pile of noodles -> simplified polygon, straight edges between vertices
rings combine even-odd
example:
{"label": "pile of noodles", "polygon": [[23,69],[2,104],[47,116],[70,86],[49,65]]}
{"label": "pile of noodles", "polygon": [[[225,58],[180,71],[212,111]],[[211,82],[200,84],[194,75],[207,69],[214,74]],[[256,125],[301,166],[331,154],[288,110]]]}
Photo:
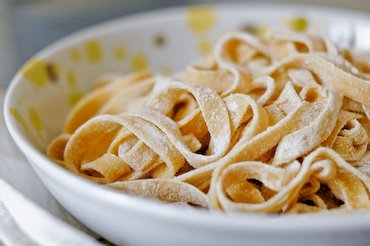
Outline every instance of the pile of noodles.
{"label": "pile of noodles", "polygon": [[353,55],[350,51],[338,51],[334,45],[324,37],[317,35],[270,31],[261,39],[245,32],[231,32],[222,37],[215,47],[213,55],[200,64],[188,67],[176,78],[161,78],[145,72],[124,76],[111,76],[108,81],[102,82],[73,108],[66,121],[64,132],[53,140],[47,151],[49,157],[63,167],[85,178],[109,187],[141,196],[172,202],[180,202],[216,210],[267,213],[300,213],[307,212],[370,209],[370,146],[368,137],[370,133],[370,75],[365,73],[370,70],[370,64],[365,58]]}

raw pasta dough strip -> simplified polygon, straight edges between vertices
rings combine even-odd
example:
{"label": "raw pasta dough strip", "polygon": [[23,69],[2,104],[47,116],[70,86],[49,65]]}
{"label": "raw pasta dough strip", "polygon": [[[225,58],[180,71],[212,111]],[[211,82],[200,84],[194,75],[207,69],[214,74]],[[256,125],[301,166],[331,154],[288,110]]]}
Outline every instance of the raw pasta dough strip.
{"label": "raw pasta dough strip", "polygon": [[[172,202],[188,203],[213,209],[263,213],[294,213],[358,209],[369,209],[370,177],[365,173],[370,173],[368,165],[370,85],[369,76],[359,73],[357,69],[339,55],[335,47],[324,37],[302,34],[269,32],[262,40],[241,32],[232,32],[223,36],[216,45],[213,57],[209,58],[210,64],[188,67],[181,83],[170,79],[154,78],[151,73],[143,72],[124,77],[109,76],[110,83],[103,82],[91,93],[79,102],[68,117],[65,127],[65,133],[54,139],[47,149],[48,156],[60,165],[85,178],[127,192],[146,197]],[[321,187],[326,187],[333,200],[321,195]],[[336,199],[343,201],[343,205],[332,202]],[[304,199],[311,201],[313,205],[306,205]],[[317,148],[320,144],[331,148]],[[343,106],[341,93],[345,96]]]}
{"label": "raw pasta dough strip", "polygon": [[[217,153],[217,156],[223,155],[227,150],[230,144],[231,138],[231,129],[229,115],[225,104],[221,97],[217,95],[214,91],[208,88],[204,88],[199,86],[190,86],[177,82],[173,82],[164,88],[160,94],[155,96],[154,102],[149,102],[150,107],[163,113],[163,109],[156,107],[156,103],[158,99],[165,100],[166,96],[176,94],[176,91],[188,91],[193,95],[198,103],[201,112],[210,135],[210,140],[208,150],[212,153]],[[171,133],[177,141],[178,146],[185,151],[186,148],[181,147],[182,145],[179,141],[179,133],[173,123],[167,120],[163,117],[161,117],[162,123],[165,119],[167,126],[162,127],[164,131],[168,126],[172,128],[172,132]],[[156,123],[160,125],[160,122]]]}
{"label": "raw pasta dough strip", "polygon": [[[220,177],[217,183],[217,193],[221,205],[225,211],[268,212],[266,213],[277,212],[281,209],[297,196],[300,190],[312,175],[316,176],[319,180],[324,181],[329,180],[329,186],[339,186],[335,192],[341,194],[346,205],[353,208],[370,208],[369,198],[365,189],[361,190],[361,186],[352,187],[351,181],[347,174],[344,177],[341,172],[349,173],[355,177],[358,182],[362,182],[368,191],[370,187],[370,178],[366,175],[357,170],[348,163],[343,160],[340,156],[330,149],[324,148],[319,148],[307,156],[304,160],[300,169],[296,176],[288,180],[288,185],[279,185],[271,182],[279,182],[284,183],[284,179],[289,173],[287,169],[277,169],[262,163],[250,162],[244,162],[232,164],[226,168]],[[255,178],[265,183],[270,188],[279,190],[279,192],[266,202],[255,204],[251,204],[237,203],[230,200],[224,193],[224,185],[232,181],[235,175],[244,178]],[[270,178],[265,175],[278,175],[274,178]],[[331,184],[330,182],[336,182],[336,184]],[[231,175],[231,177],[226,176]]]}
{"label": "raw pasta dough strip", "polygon": [[227,154],[213,165],[216,167],[212,175],[212,178],[210,190],[208,194],[210,203],[210,207],[214,209],[220,208],[217,197],[216,192],[216,185],[217,181],[225,168],[235,162],[243,161],[248,160],[252,160],[260,156],[278,144],[282,137],[291,132],[297,129],[298,124],[296,123],[300,121],[300,116],[309,108],[306,102],[299,105],[294,110],[284,118],[276,124],[267,128],[267,130],[262,132],[251,139],[246,141],[241,141],[230,150]]}
{"label": "raw pasta dough strip", "polygon": [[[83,126],[78,129],[67,144],[64,156],[66,167],[80,174],[80,165],[81,165],[86,151],[88,147],[84,144],[94,139],[102,133],[111,131],[112,129],[116,131],[122,128],[123,126],[129,130],[157,153],[166,164],[168,168],[167,177],[173,177],[176,173],[184,164],[184,159],[182,156],[169,141],[167,137],[157,128],[148,122],[147,121],[121,114],[117,116],[106,115],[98,116],[87,122]],[[107,140],[105,152],[107,150],[114,137]],[[100,153],[105,151],[93,151],[97,153],[92,160],[94,160],[100,157]],[[94,135],[90,132],[94,131]],[[99,147],[102,144],[101,141]]]}
{"label": "raw pasta dough strip", "polygon": [[137,195],[149,198],[153,198],[170,202],[181,202],[188,203],[196,205],[203,207],[208,207],[207,198],[205,194],[193,186],[183,182],[175,180],[159,179],[152,180],[148,179],[146,180],[140,180],[120,182],[113,183],[106,185],[108,187],[128,192]]}
{"label": "raw pasta dough strip", "polygon": [[343,62],[343,59],[336,62],[331,61],[328,56],[316,54],[300,54],[292,56],[283,59],[267,68],[264,73],[266,75],[272,75],[285,67],[295,67],[308,69],[318,76],[321,80],[324,87],[330,90],[333,90],[355,101],[369,105],[370,105],[370,97],[368,96],[370,93],[370,81],[361,78],[350,72],[353,68],[336,63]]}
{"label": "raw pasta dough strip", "polygon": [[273,162],[274,165],[277,165],[290,162],[295,159],[307,153],[316,147],[328,137],[333,129],[338,118],[339,113],[342,102],[342,97],[335,93],[329,91],[327,100],[317,118],[307,122],[308,125],[298,130],[283,137],[277,147],[276,150]]}

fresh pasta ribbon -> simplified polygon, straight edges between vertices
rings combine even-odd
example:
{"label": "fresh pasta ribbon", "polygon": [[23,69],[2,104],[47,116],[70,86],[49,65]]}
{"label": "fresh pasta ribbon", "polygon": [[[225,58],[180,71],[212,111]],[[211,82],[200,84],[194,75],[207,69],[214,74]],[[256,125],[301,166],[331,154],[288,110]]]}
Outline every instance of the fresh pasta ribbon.
{"label": "fresh pasta ribbon", "polygon": [[207,198],[204,193],[200,191],[193,186],[179,181],[173,180],[165,180],[157,179],[155,180],[151,180],[119,182],[109,184],[106,186],[116,189],[128,192],[130,193],[148,198],[154,198],[165,201],[170,202],[182,202],[200,206],[203,207],[207,207]]}
{"label": "fresh pasta ribbon", "polygon": [[[281,212],[293,199],[297,197],[303,186],[309,179],[310,177],[314,177],[321,182],[328,183],[329,187],[337,198],[343,201],[345,206],[352,209],[359,208],[364,208],[369,209],[370,205],[367,191],[370,187],[370,178],[356,169],[346,162],[337,154],[333,150],[322,148],[318,148],[304,159],[301,165],[295,161],[284,168],[274,167],[268,164],[251,161],[235,163],[229,166],[224,170],[217,183],[216,193],[219,198],[220,204],[225,211],[235,211],[272,213]],[[269,189],[277,193],[268,199],[264,199],[261,193],[258,189],[244,186],[245,188],[244,192],[252,193],[255,197],[262,196],[258,199],[249,194],[253,202],[240,202],[230,200],[231,195],[227,196],[228,188],[234,184],[240,182],[247,182],[252,179],[260,182]]]}
{"label": "fresh pasta ribbon", "polygon": [[54,161],[62,166],[64,165],[64,153],[66,145],[69,140],[71,136],[70,134],[62,134],[57,137],[53,139],[53,140],[49,145],[46,151],[48,157]]}
{"label": "fresh pasta ribbon", "polygon": [[366,96],[370,93],[370,81],[357,76],[360,75],[356,69],[339,56],[337,55],[335,59],[327,55],[321,54],[299,54],[284,58],[267,68],[264,73],[268,75],[272,75],[282,69],[288,67],[301,68],[305,68],[313,72],[320,80],[325,88],[335,91],[355,101],[369,105],[370,103],[370,97]]}
{"label": "fresh pasta ribbon", "polygon": [[66,120],[64,131],[51,142],[46,151],[49,158],[61,166],[82,177],[122,192],[177,204],[189,204],[193,206],[228,212],[261,213],[339,213],[370,209],[370,105],[370,62],[347,51],[339,50],[325,37],[319,35],[272,30],[259,38],[248,33],[235,31],[225,34],[216,45],[213,54],[202,62],[190,66],[173,78],[158,77],[148,72],[141,72],[126,76],[110,74],[101,77],[95,88],[73,108]]}
{"label": "fresh pasta ribbon", "polygon": [[[308,125],[292,133],[287,135],[281,140],[276,149],[275,155],[272,163],[275,165],[286,163],[291,161],[307,153],[316,147],[328,137],[333,129],[338,118],[342,97],[331,92],[328,92],[327,101],[325,105],[316,104],[312,106],[309,116],[313,118],[309,120],[303,120],[304,124],[308,123]],[[318,113],[315,111],[322,111]],[[319,96],[315,96],[316,99]]]}

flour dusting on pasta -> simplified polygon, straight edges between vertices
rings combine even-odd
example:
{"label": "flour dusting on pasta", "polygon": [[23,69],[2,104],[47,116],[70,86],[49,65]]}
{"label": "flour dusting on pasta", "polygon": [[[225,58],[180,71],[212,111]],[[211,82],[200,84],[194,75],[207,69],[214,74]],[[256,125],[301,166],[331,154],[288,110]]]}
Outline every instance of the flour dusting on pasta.
{"label": "flour dusting on pasta", "polygon": [[326,38],[319,35],[288,32],[269,31],[262,37],[256,37],[246,32],[234,31],[224,35],[215,46],[213,54],[202,62],[188,67],[173,78],[158,77],[149,72],[141,72],[125,76],[116,75],[104,76],[104,83],[100,83],[74,107],[67,118],[64,131],[51,142],[47,151],[48,156],[59,165],[85,178],[111,188],[149,198],[161,200],[176,204],[185,204],[228,212],[263,213],[296,213],[359,210],[370,210],[370,139],[370,60],[356,55],[350,50],[339,50]]}

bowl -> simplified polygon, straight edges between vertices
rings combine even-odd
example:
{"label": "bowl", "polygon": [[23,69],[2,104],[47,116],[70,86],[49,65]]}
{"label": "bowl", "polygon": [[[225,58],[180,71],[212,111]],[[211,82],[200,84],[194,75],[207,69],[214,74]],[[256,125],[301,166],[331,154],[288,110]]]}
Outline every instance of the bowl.
{"label": "bowl", "polygon": [[108,22],[82,31],[67,37],[42,50],[26,63],[15,76],[7,92],[4,107],[6,124],[12,137],[26,157],[42,181],[56,199],[73,215],[89,228],[118,245],[270,245],[368,245],[370,241],[370,214],[357,213],[320,216],[306,215],[277,216],[255,215],[227,214],[202,210],[172,207],[163,203],[136,197],[108,189],[83,179],[60,167],[45,157],[45,149],[51,139],[61,132],[64,120],[70,108],[87,92],[92,88],[94,80],[102,74],[150,69],[163,74],[176,71],[198,57],[205,55],[210,51],[212,43],[226,30],[243,28],[258,33],[264,31],[267,25],[284,26],[300,31],[308,29],[324,32],[341,46],[351,45],[359,51],[369,49],[370,17],[364,13],[328,8],[300,5],[248,4],[221,4],[183,7],[145,13]]}

